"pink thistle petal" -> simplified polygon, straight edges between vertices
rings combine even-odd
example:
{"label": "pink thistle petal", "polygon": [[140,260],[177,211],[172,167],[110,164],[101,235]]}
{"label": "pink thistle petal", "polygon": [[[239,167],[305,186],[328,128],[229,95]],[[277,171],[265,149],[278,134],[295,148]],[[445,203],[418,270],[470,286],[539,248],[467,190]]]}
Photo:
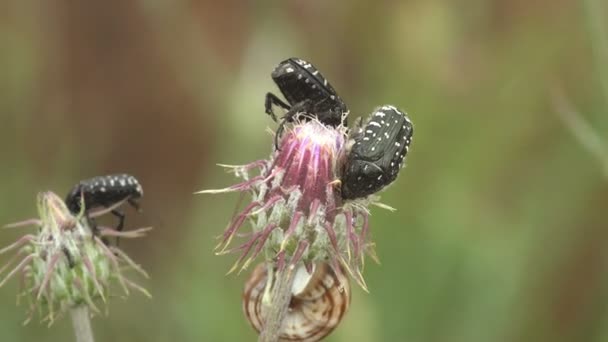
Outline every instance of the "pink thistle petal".
{"label": "pink thistle petal", "polygon": [[36,238],[34,235],[28,234],[29,235],[25,235],[20,238],[15,242],[8,246],[7,246],[0,250],[0,255],[5,253],[9,251],[22,246],[32,241]]}
{"label": "pink thistle petal", "polygon": [[103,209],[93,210],[89,211],[88,216],[88,217],[93,218],[101,216],[111,212],[121,206],[121,205],[127,201],[127,198],[123,200],[118,202],[108,207]]}
{"label": "pink thistle petal", "polygon": [[297,185],[290,185],[292,186],[284,187],[282,186],[280,189],[282,194],[284,195],[288,195],[293,192],[299,190],[299,186]]}
{"label": "pink thistle petal", "polygon": [[4,273],[4,271],[10,267],[21,255],[19,253],[15,253],[0,269],[0,274]]}
{"label": "pink thistle petal", "polygon": [[96,236],[94,238],[97,246],[102,249],[103,253],[110,261],[112,265],[116,271],[116,275],[121,286],[126,295],[130,295],[128,289],[124,281],[124,278],[121,273],[117,258],[103,242]]}
{"label": "pink thistle petal", "polygon": [[335,233],[335,232],[332,227],[329,223],[326,223],[323,225],[327,233],[330,240],[330,242],[336,254],[339,254],[339,250],[337,240]]}
{"label": "pink thistle petal", "polygon": [[51,258],[47,264],[47,269],[45,275],[41,284],[38,290],[38,293],[36,297],[37,300],[41,300],[40,299],[43,293],[47,288],[49,282],[54,273],[55,268],[57,263],[59,259],[62,254],[62,252],[57,252],[53,254]]}
{"label": "pink thistle petal", "polygon": [[4,225],[3,228],[7,228],[8,229],[13,228],[17,228],[34,225],[36,226],[40,226],[43,222],[39,219],[35,219],[31,218],[33,219],[29,219]]}
{"label": "pink thistle petal", "polygon": [[263,232],[259,232],[252,234],[252,237],[248,240],[239,246],[224,250],[220,252],[217,252],[216,255],[220,255],[229,254],[242,250],[246,250],[250,251],[252,247],[255,243],[261,236]]}
{"label": "pink thistle petal", "polygon": [[226,188],[220,189],[203,190],[201,191],[195,192],[195,194],[210,194],[230,192],[239,191],[246,191],[251,189],[259,183],[264,181],[264,176],[256,176],[251,179],[244,182],[233,185]]}
{"label": "pink thistle petal", "polygon": [[[214,248],[217,250],[224,246],[223,249],[225,249],[230,243],[233,237],[236,232],[242,225],[244,221],[252,210],[257,207],[260,206],[260,202],[252,202],[243,210],[224,233],[223,236],[223,240]],[[222,250],[219,252],[221,253],[224,251]]]}
{"label": "pink thistle petal", "polygon": [[353,224],[353,216],[352,211],[348,210],[345,214],[346,220],[346,226],[347,232],[349,239],[353,246],[353,248],[355,263],[358,260],[361,252],[360,244],[359,243],[358,236],[355,234]]}
{"label": "pink thistle petal", "polygon": [[310,207],[308,217],[308,224],[311,225],[313,220],[316,216],[319,209],[321,205],[321,201],[318,199],[314,199],[311,204]]}
{"label": "pink thistle petal", "polygon": [[144,295],[149,298],[152,298],[152,296],[146,289],[134,282],[130,280],[125,278],[125,281],[129,287],[136,290],[140,292]]}
{"label": "pink thistle petal", "polygon": [[261,232],[259,240],[256,247],[254,251],[248,259],[244,264],[241,269],[241,271],[248,268],[249,264],[258,256],[262,249],[266,241],[273,230],[277,228],[277,224],[271,223]]}
{"label": "pink thistle petal", "polygon": [[288,229],[285,233],[283,240],[281,243],[280,250],[283,251],[289,241],[289,240],[294,233],[299,223],[302,218],[303,214],[301,211],[296,211],[298,212],[295,212],[291,220],[290,225]]}
{"label": "pink thistle petal", "polygon": [[339,201],[340,199],[335,192],[335,187],[341,184],[340,180],[336,180],[329,182],[326,186],[326,196],[327,200],[326,205],[326,213],[328,221],[333,222],[335,218],[337,210],[336,209],[337,203],[336,205],[337,200]]}
{"label": "pink thistle petal", "polygon": [[235,165],[221,164],[217,164],[218,166],[230,169],[233,169],[233,171],[240,170],[248,171],[255,168],[262,168],[266,166],[268,162],[265,160],[259,160],[243,165]]}
{"label": "pink thistle petal", "polygon": [[307,248],[308,248],[309,244],[306,240],[301,240],[298,244],[298,246],[291,259],[290,263],[290,267],[292,266],[296,267],[295,266],[301,259],[303,255]]}
{"label": "pink thistle petal", "polygon": [[266,201],[266,203],[258,209],[250,213],[250,215],[256,215],[266,210],[275,204],[279,201],[284,199],[284,197],[280,195],[276,194],[278,195],[275,195]]}
{"label": "pink thistle petal", "polygon": [[281,250],[276,256],[277,262],[276,261],[277,267],[280,273],[281,272],[285,270],[285,266],[286,264],[285,260],[286,256],[286,252],[285,250]]}
{"label": "pink thistle petal", "polygon": [[84,287],[80,279],[81,278],[76,277],[73,281],[75,287],[77,287],[84,295],[84,297],[85,301],[90,308],[95,312],[99,314],[100,312],[99,308],[95,305],[93,301]]}
{"label": "pink thistle petal", "polygon": [[259,232],[255,234],[253,238],[236,249],[244,249],[244,251],[227,273],[228,274],[229,274],[235,271],[239,264],[241,264],[245,259],[255,244],[261,236],[263,232]]}
{"label": "pink thistle petal", "polygon": [[360,234],[360,237],[361,241],[366,241],[367,239],[368,232],[369,228],[369,215],[367,212],[363,211],[362,210],[361,215],[363,219],[363,222]]}
{"label": "pink thistle petal", "polygon": [[120,249],[116,247],[112,246],[109,246],[110,250],[114,253],[118,255],[120,259],[127,263],[130,267],[141,275],[146,278],[150,278],[147,272],[139,265],[132,260],[127,254]]}
{"label": "pink thistle petal", "polygon": [[22,270],[26,265],[28,265],[35,256],[34,254],[31,254],[27,256],[12,270],[0,283],[0,287],[1,287],[18,272]]}
{"label": "pink thistle petal", "polygon": [[313,263],[308,261],[304,262],[305,267],[308,274],[312,274],[313,270]]}
{"label": "pink thistle petal", "polygon": [[128,231],[118,231],[114,228],[108,227],[97,226],[98,231],[101,236],[106,236],[126,238],[137,238],[145,236],[147,232],[151,231],[154,227],[145,227],[132,230]]}
{"label": "pink thistle petal", "polygon": [[101,297],[103,302],[106,302],[105,296],[102,288],[98,281],[95,269],[90,259],[85,255],[83,255],[82,260],[85,267],[89,273],[90,276],[97,290],[97,291]]}

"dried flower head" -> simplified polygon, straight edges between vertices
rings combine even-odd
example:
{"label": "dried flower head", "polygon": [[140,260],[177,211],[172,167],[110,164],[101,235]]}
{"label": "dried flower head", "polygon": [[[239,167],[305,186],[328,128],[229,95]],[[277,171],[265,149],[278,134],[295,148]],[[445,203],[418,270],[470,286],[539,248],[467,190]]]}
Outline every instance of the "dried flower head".
{"label": "dried flower head", "polygon": [[[122,275],[125,266],[135,270],[147,278],[147,273],[121,250],[102,241],[104,236],[118,236],[128,238],[140,237],[151,228],[143,228],[127,232],[117,232],[110,228],[97,227],[94,234],[88,217],[84,215],[84,205],[80,214],[76,216],[72,215],[61,198],[51,192],[38,193],[38,205],[39,219],[32,219],[4,226],[10,228],[36,224],[39,228],[37,234],[29,234],[25,235],[12,244],[0,250],[0,254],[17,249],[17,253],[0,269],[1,274],[20,258],[20,262],[10,271],[0,283],[0,287],[15,275],[20,274],[20,296],[26,297],[29,302],[29,315],[25,323],[30,321],[35,311],[39,311],[50,325],[68,309],[82,305],[87,306],[95,312],[100,312],[94,301],[100,300],[105,304],[111,293],[111,284],[116,280],[122,287],[126,296],[131,288],[150,296],[146,290]],[[122,203],[118,203],[111,208],[89,214],[90,218],[107,213]]]}
{"label": "dried flower head", "polygon": [[[349,140],[346,126],[329,127],[313,119],[308,121],[293,123],[281,139],[278,150],[274,150],[269,160],[260,160],[246,165],[236,166],[224,165],[245,181],[223,189],[202,191],[198,193],[249,192],[252,196],[252,202],[236,215],[225,231],[217,248],[218,254],[240,252],[241,256],[229,272],[239,268],[245,270],[258,255],[263,254],[267,261],[276,264],[278,269],[301,262],[311,271],[313,263],[329,262],[335,270],[340,271],[344,267],[362,287],[366,289],[362,274],[365,252],[374,258],[373,245],[369,240],[368,227],[369,204],[377,204],[377,197],[372,195],[361,199],[344,202],[340,194],[340,176],[345,165],[348,151],[353,142]],[[246,220],[252,223],[253,233],[239,246],[231,248],[231,242]],[[252,175],[255,170],[259,170],[259,175]]]}

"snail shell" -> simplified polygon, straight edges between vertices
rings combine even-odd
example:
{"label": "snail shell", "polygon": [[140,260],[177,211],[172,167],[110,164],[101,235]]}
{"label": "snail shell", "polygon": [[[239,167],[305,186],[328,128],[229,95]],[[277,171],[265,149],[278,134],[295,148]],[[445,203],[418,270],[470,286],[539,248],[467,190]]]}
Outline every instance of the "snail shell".
{"label": "snail shell", "polygon": [[[287,315],[281,327],[280,337],[282,341],[290,341],[313,342],[318,341],[329,334],[337,326],[350,306],[351,293],[349,281],[341,272],[336,272],[326,263],[319,263],[314,265],[312,274],[308,274],[304,265],[297,269],[292,290],[292,296]],[[243,307],[246,317],[257,332],[261,331],[264,319],[265,304],[263,299],[267,282],[267,268],[266,264],[259,264],[246,283],[243,295]]]}

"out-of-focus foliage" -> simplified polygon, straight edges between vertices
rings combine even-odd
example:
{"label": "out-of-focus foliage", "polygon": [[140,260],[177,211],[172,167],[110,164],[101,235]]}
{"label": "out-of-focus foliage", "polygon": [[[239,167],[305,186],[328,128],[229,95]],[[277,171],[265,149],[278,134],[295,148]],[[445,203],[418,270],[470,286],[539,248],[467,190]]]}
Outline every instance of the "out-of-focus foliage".
{"label": "out-of-focus foliage", "polygon": [[[157,1],[37,2],[9,0],[0,5],[0,224],[35,216],[35,193],[46,189],[65,194],[77,180],[106,173],[127,172],[136,175],[144,185],[143,215],[128,211],[127,226],[153,225],[157,227],[147,239],[120,242],[122,247],[148,270],[153,279],[141,281],[155,297],[112,298],[109,316],[94,319],[95,332],[99,341],[254,341],[254,332],[243,319],[239,300],[245,275],[223,276],[236,256],[215,257],[211,251],[238,203],[238,196],[193,196],[193,191],[227,185],[233,181],[215,163],[239,164],[268,156],[272,139],[265,129],[277,127],[263,111],[264,92],[276,90],[268,74],[279,60],[296,55],[309,60],[323,71],[356,116],[367,116],[376,105],[390,103],[407,110],[415,124],[415,136],[407,164],[398,181],[383,193],[384,202],[399,209],[395,214],[374,208],[371,223],[382,265],[368,264],[365,273],[370,295],[355,289],[350,313],[327,341],[604,341],[608,339],[608,174],[601,159],[608,151],[593,154],[586,143],[598,136],[608,142],[608,85],[606,59],[608,5],[599,0],[377,1]],[[26,307],[15,307],[16,280],[0,290],[0,327],[1,341],[66,341],[72,337],[68,319],[48,329],[35,321],[22,328]],[[21,232],[5,229],[0,235],[2,245],[13,241]],[[583,119],[592,129],[581,137],[572,118]]]}

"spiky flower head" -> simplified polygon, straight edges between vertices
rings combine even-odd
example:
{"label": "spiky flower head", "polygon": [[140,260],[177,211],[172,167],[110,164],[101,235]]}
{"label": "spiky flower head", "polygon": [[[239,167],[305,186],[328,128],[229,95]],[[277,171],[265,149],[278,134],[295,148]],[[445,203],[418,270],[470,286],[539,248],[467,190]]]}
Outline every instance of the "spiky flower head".
{"label": "spiky flower head", "polygon": [[[102,241],[103,236],[118,236],[130,238],[141,236],[151,228],[144,228],[128,232],[116,232],[110,228],[98,227],[98,233],[94,233],[89,220],[84,214],[84,210],[77,216],[72,215],[61,198],[51,192],[38,193],[37,202],[39,219],[32,219],[4,226],[10,228],[35,224],[39,227],[37,234],[28,234],[23,236],[14,243],[0,250],[0,254],[17,249],[17,253],[0,269],[1,274],[20,258],[20,262],[10,271],[0,283],[0,287],[15,275],[20,275],[20,297],[26,297],[29,303],[29,315],[25,323],[30,321],[35,311],[39,311],[50,325],[68,309],[79,306],[88,306],[94,312],[100,312],[95,302],[99,301],[106,303],[111,293],[111,285],[116,280],[122,287],[125,294],[129,295],[129,289],[135,289],[149,296],[146,290],[123,276],[121,270],[126,266],[135,270],[147,277],[146,273],[121,250]],[[102,215],[117,206],[89,215],[94,217]]]}
{"label": "spiky flower head", "polygon": [[[225,231],[217,248],[218,254],[240,252],[241,256],[230,271],[246,269],[259,254],[263,254],[265,259],[279,269],[302,262],[310,269],[315,262],[329,262],[337,272],[345,268],[361,286],[366,289],[362,274],[365,252],[375,258],[368,234],[368,205],[375,203],[377,198],[373,196],[362,200],[344,202],[340,195],[340,178],[350,144],[345,126],[329,127],[314,119],[307,121],[294,123],[280,140],[279,148],[273,151],[269,160],[260,160],[246,165],[236,166],[224,165],[245,181],[223,189],[202,191],[198,193],[249,192],[253,200],[234,218]],[[231,246],[232,241],[246,221],[250,221],[254,231],[243,243],[236,247]],[[259,174],[253,175],[257,169]]]}

